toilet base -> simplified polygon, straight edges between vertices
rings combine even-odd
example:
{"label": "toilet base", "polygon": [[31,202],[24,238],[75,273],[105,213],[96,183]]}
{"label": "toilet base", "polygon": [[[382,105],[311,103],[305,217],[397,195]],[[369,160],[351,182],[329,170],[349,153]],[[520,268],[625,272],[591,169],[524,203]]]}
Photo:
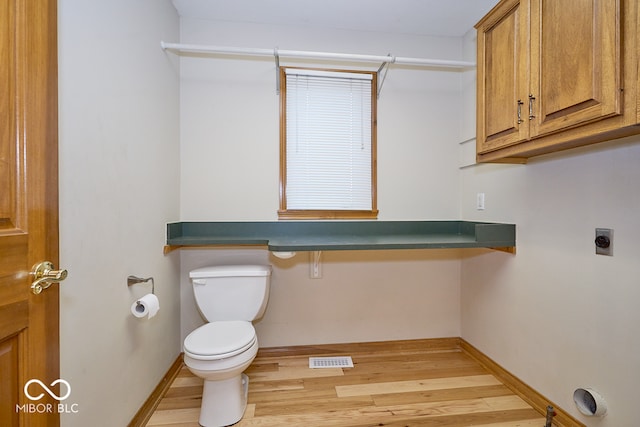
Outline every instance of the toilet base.
{"label": "toilet base", "polygon": [[219,381],[204,381],[203,394],[199,422],[202,427],[220,427],[232,425],[240,421],[244,414],[247,404],[248,387],[249,379],[246,374],[241,374],[228,379]]}

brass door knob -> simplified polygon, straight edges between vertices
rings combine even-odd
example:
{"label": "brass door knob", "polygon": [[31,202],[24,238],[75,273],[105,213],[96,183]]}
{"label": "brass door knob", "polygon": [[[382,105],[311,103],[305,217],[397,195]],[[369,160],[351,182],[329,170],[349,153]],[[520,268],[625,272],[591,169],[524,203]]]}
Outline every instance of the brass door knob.
{"label": "brass door knob", "polygon": [[34,280],[31,285],[31,289],[34,294],[39,294],[44,290],[51,286],[51,284],[63,281],[67,276],[67,270],[55,270],[53,265],[50,261],[45,261],[35,265],[30,273]]}

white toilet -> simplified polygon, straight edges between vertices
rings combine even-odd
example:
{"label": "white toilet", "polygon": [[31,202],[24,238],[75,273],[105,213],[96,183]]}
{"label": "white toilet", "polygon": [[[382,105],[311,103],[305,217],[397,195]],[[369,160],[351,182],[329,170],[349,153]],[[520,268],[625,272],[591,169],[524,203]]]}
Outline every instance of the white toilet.
{"label": "white toilet", "polygon": [[247,402],[248,378],[243,372],[253,362],[258,350],[258,341],[252,321],[258,319],[263,315],[268,301],[271,271],[271,266],[255,265],[237,265],[233,266],[215,266],[196,269],[190,272],[196,302],[200,312],[209,323],[198,328],[189,334],[184,341],[184,362],[193,374],[204,379],[204,385],[199,424],[206,427],[217,427],[235,424],[243,417]]}

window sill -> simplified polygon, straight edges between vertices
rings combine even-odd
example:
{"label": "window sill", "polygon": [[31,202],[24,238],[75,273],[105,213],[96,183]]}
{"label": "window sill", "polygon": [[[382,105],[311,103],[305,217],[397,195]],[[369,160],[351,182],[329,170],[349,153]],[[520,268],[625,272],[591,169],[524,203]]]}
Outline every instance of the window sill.
{"label": "window sill", "polygon": [[342,210],[344,211],[336,210],[280,210],[278,213],[278,218],[282,220],[303,220],[350,219],[376,219],[378,215],[378,210]]}

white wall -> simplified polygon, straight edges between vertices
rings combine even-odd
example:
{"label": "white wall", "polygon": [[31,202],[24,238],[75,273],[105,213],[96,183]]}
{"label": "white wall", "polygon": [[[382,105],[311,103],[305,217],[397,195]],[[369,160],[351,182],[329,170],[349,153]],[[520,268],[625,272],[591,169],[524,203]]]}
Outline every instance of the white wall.
{"label": "white wall", "polygon": [[[72,393],[65,403],[76,404],[77,413],[63,414],[62,426],[124,426],[129,422],[180,352],[178,268],[178,255],[162,255],[165,223],[178,219],[179,147],[179,91],[177,62],[159,48],[160,39],[177,39],[179,20],[169,0],[115,1],[59,0],[60,220],[61,266],[69,270],[69,276],[61,286],[61,377],[71,384]],[[161,305],[159,315],[148,321],[135,320],[129,311],[131,302],[150,291],[150,284],[127,287],[127,275],[153,276]]]}
{"label": "white wall", "polygon": [[[640,210],[640,138],[635,137],[531,160],[527,165],[481,165],[462,169],[461,199],[462,217],[468,220],[490,220],[517,224],[517,255],[483,251],[467,252],[462,265],[462,337],[528,384],[589,426],[616,427],[637,425],[638,414],[634,398],[640,378],[638,358],[640,339],[636,326],[640,323],[640,271],[638,243],[640,236],[638,217]],[[590,387],[599,391],[609,403],[609,414],[603,419],[586,418],[578,413],[572,399],[573,391],[579,387]],[[614,228],[613,257],[595,255],[595,227]],[[475,211],[476,192],[486,193],[486,211]],[[474,103],[475,93],[466,89],[464,98]]]}
{"label": "white wall", "polygon": [[295,345],[411,339],[430,337],[451,337],[460,335],[459,322],[460,316],[459,307],[460,253],[455,250],[333,251],[326,251],[321,254],[322,279],[309,279],[309,253],[303,252],[288,260],[281,260],[260,249],[185,250],[181,257],[182,332],[184,336],[205,322],[197,312],[191,284],[188,278],[188,271],[202,266],[247,263],[269,264],[273,266],[270,297],[264,317],[255,324],[261,347],[271,347]]}
{"label": "white wall", "polygon": [[[181,220],[276,220],[278,207],[279,99],[276,93],[276,71],[274,58],[237,57],[207,58],[197,56],[181,58]],[[378,107],[378,204],[381,219],[448,219],[458,214],[457,190],[457,142],[460,101],[460,75],[456,72],[429,71],[410,67],[393,66],[384,84]],[[182,18],[181,24],[181,42],[186,43],[258,47],[338,52],[384,54],[392,51],[395,55],[460,59],[462,42],[456,38],[430,38],[371,33],[230,23]],[[291,65],[294,61],[281,58],[281,65]],[[315,65],[296,60],[295,65]],[[380,64],[372,64],[368,69],[377,69]],[[327,67],[340,65],[333,63],[323,63]]]}
{"label": "white wall", "polygon": [[[323,279],[308,279],[308,253],[302,253],[287,262],[249,250],[181,250],[182,337],[203,322],[196,309],[187,275],[190,268],[226,262],[268,262],[274,265],[273,287],[265,318],[257,325],[261,346],[268,346],[454,336],[459,336],[459,257],[456,251],[399,251],[323,252]],[[273,58],[248,58],[242,57],[204,58],[196,56],[181,58],[181,221],[277,220],[279,163],[278,97],[276,93],[276,68]],[[459,215],[458,136],[461,73],[392,66],[383,87],[378,106],[378,202],[380,220],[457,219]],[[456,38],[433,38],[386,34],[219,22],[183,18],[181,22],[181,42],[213,45],[374,54],[430,58],[461,59],[462,41]],[[281,65],[292,65],[292,60],[281,59]],[[296,60],[295,65],[315,65]],[[380,64],[372,64],[368,69],[377,69]],[[324,63],[325,68],[340,65]]]}

